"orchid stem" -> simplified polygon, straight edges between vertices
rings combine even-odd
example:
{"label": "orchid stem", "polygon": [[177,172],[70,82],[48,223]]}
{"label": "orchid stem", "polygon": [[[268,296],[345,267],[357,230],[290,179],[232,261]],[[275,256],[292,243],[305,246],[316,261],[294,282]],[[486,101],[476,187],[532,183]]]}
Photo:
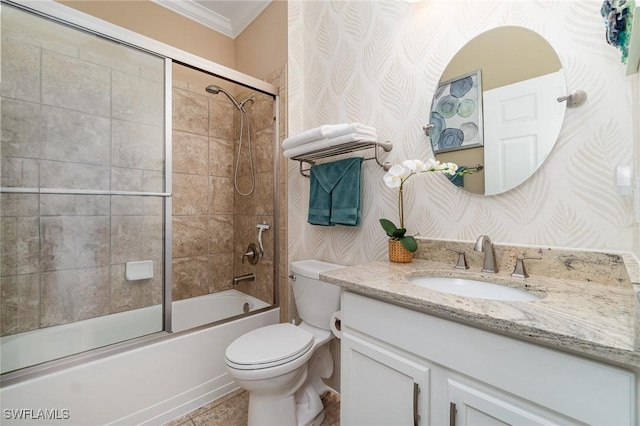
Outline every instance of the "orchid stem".
{"label": "orchid stem", "polygon": [[400,228],[404,228],[404,218],[403,197],[403,192],[402,183],[400,186],[398,200],[398,205],[400,220]]}

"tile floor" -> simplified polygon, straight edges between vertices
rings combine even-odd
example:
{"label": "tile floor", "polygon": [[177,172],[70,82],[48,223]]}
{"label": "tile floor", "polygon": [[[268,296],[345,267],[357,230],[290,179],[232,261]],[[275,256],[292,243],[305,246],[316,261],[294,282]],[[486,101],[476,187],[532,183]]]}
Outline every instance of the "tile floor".
{"label": "tile floor", "polygon": [[[165,426],[246,426],[247,422],[248,392],[241,390],[237,390],[214,401],[164,425]],[[339,395],[333,392],[329,391],[322,396],[322,400],[325,407],[325,417],[321,426],[340,426],[340,402]]]}

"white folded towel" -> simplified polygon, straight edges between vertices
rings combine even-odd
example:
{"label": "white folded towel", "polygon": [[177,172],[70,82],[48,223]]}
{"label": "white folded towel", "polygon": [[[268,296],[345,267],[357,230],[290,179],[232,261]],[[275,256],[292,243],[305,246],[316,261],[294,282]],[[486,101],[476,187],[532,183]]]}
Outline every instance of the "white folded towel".
{"label": "white folded towel", "polygon": [[360,123],[341,123],[343,124],[327,125],[323,125],[303,132],[288,138],[283,141],[282,146],[285,150],[291,148],[307,143],[326,138],[331,138],[353,133],[359,133],[377,138],[377,130],[373,127],[367,126]]}
{"label": "white folded towel", "polygon": [[290,158],[294,157],[319,150],[328,148],[343,144],[362,141],[373,142],[377,141],[377,137],[366,134],[356,133],[348,133],[350,134],[341,135],[336,137],[320,139],[285,150],[283,154],[286,158]]}

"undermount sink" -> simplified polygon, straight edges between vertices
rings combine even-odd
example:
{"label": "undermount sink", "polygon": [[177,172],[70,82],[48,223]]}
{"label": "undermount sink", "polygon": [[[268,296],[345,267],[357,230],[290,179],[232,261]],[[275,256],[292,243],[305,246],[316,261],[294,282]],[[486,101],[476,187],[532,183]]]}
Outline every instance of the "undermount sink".
{"label": "undermount sink", "polygon": [[505,301],[530,301],[539,299],[539,297],[529,292],[506,286],[477,280],[449,277],[438,277],[431,276],[427,277],[414,277],[409,279],[410,282],[421,287],[445,293],[474,298]]}

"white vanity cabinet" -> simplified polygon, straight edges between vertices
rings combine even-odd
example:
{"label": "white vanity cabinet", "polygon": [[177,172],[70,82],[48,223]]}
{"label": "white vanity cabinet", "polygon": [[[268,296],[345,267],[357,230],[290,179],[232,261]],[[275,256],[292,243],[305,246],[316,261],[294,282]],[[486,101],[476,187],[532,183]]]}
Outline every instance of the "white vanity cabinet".
{"label": "white vanity cabinet", "polygon": [[397,352],[387,350],[366,340],[354,336],[350,336],[342,341],[342,363],[349,368],[342,372],[341,390],[343,396],[345,390],[354,397],[349,399],[348,410],[341,412],[341,425],[356,425],[379,426],[420,424],[420,419],[428,419],[429,389],[430,371],[429,367],[404,356]]}
{"label": "white vanity cabinet", "polygon": [[635,425],[636,377],[631,371],[422,313],[345,291],[342,299],[341,388],[341,417],[343,426],[368,425],[491,425],[554,424]]}

